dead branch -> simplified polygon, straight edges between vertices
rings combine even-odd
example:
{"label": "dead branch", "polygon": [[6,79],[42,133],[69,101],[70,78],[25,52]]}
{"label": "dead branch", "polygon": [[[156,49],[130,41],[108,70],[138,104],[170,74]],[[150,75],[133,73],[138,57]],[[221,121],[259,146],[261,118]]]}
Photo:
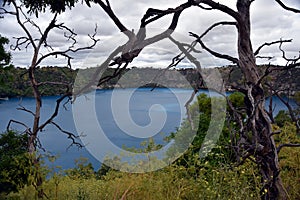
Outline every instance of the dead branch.
{"label": "dead branch", "polygon": [[112,9],[108,0],[106,0],[106,4],[101,0],[97,0],[93,1],[97,4],[99,4],[101,7],[109,16],[113,21],[115,24],[119,29],[119,30],[128,36],[128,38],[131,38],[132,36],[131,32],[123,25],[119,19],[115,14]]}
{"label": "dead branch", "polygon": [[33,116],[35,117],[35,113],[28,109],[27,109],[23,106],[19,104],[20,108],[17,108],[17,110],[21,110],[29,113]]}
{"label": "dead branch", "polygon": [[282,44],[284,43],[280,43],[279,48],[279,49],[282,53],[282,58],[284,58],[287,62],[286,67],[290,67],[288,68],[299,66],[300,64],[300,63],[296,63],[300,60],[300,51],[298,57],[290,58],[289,59],[286,55],[286,53],[282,48]]}
{"label": "dead branch", "polygon": [[72,146],[73,145],[75,145],[79,147],[80,148],[85,147],[82,144],[76,141],[80,136],[76,136],[76,135],[70,132],[64,130],[56,123],[52,121],[51,120],[50,124],[54,125],[59,131],[67,135],[68,137],[68,139],[72,140],[72,142],[68,148]]}
{"label": "dead branch", "polygon": [[[218,2],[216,2],[212,0],[194,0],[194,3],[197,4],[203,4],[208,6],[212,9],[218,10],[227,14],[232,17],[239,23],[244,23],[241,20],[241,18],[238,12],[235,11],[227,6],[222,4]],[[202,5],[201,9],[203,7]],[[207,11],[207,8],[206,9]]]}
{"label": "dead branch", "polygon": [[120,76],[123,71],[125,71],[129,63],[128,62],[124,64],[122,68],[121,65],[122,67],[122,64],[118,65],[118,66],[114,71],[112,75],[110,75],[103,77],[100,78],[98,83],[97,86],[99,86],[104,83],[116,77]]}
{"label": "dead branch", "polygon": [[255,56],[256,58],[263,59],[271,60],[272,59],[276,57],[273,56]]}
{"label": "dead branch", "polygon": [[10,129],[10,127],[12,123],[18,124],[24,127],[25,127],[26,130],[24,131],[28,134],[31,135],[32,133],[31,129],[24,123],[16,120],[10,120],[6,128],[8,132]]}
{"label": "dead branch", "polygon": [[54,111],[50,117],[42,124],[38,127],[38,130],[42,131],[45,127],[46,126],[51,123],[52,123],[54,119],[58,114],[61,103],[64,99],[69,98],[70,98],[71,94],[72,95],[70,91],[69,93],[67,93],[62,96],[58,99],[56,101],[56,105]]}
{"label": "dead branch", "polygon": [[35,44],[34,40],[30,32],[22,22],[20,16],[20,10],[22,10],[20,6],[17,5],[15,1],[10,2],[12,3],[15,9],[15,14],[14,14],[16,17],[18,23],[21,27],[25,33],[26,35],[26,36],[30,42],[30,43],[35,50],[37,48]]}
{"label": "dead branch", "polygon": [[[67,50],[61,51],[57,51],[51,52],[47,54],[42,56],[36,61],[35,66],[37,66],[45,59],[52,56],[62,56],[66,58],[67,58],[67,62],[69,67],[71,67],[71,61],[72,57],[68,54],[71,52],[74,53],[79,51],[93,49],[97,43],[97,42],[101,40],[95,38],[95,36],[97,32],[97,25],[95,28],[95,33],[92,35],[88,35],[90,38],[92,42],[92,44],[88,46],[76,48],[74,49],[72,48],[76,42],[77,41],[73,38],[74,41],[72,45]],[[59,25],[51,25],[51,23],[48,27],[48,28],[50,27],[55,28],[53,27],[64,28],[65,30],[65,26]],[[71,35],[75,35],[73,34],[75,33],[71,32]],[[46,33],[46,37],[48,34],[49,33]],[[68,31],[71,31],[71,30],[68,29]],[[71,36],[68,37],[71,38]],[[44,35],[43,38],[45,35],[44,33]],[[47,32],[49,32],[48,30]]]}
{"label": "dead branch", "polygon": [[[95,1],[95,3],[98,3],[111,18],[122,33],[123,32],[130,39],[123,47],[122,51],[122,55],[114,59],[114,65],[118,65],[124,63],[131,62],[134,58],[138,56],[141,51],[147,46],[166,38],[172,34],[176,27],[180,16],[183,10],[196,4],[191,1],[189,1],[180,5],[175,8],[170,8],[166,10],[162,10],[151,8],[148,9],[146,13],[141,20],[140,28],[136,36],[133,31],[129,31],[120,21],[116,16],[109,5],[109,1],[106,1],[106,5],[103,1]],[[164,16],[169,14],[173,14],[171,22],[169,26],[165,31],[150,38],[146,38],[146,25],[158,20]]]}
{"label": "dead branch", "polygon": [[89,92],[92,87],[96,85],[99,85],[99,81],[101,77],[98,76],[100,75],[102,70],[107,68],[108,67],[110,62],[121,52],[124,46],[124,45],[116,48],[107,58],[100,66],[96,68],[96,70],[91,78],[88,83],[83,86],[80,85],[80,88],[75,88],[75,91],[73,91],[73,98],[75,98],[71,101],[75,101],[77,96],[86,92]]}
{"label": "dead branch", "polygon": [[237,23],[235,22],[221,21],[222,22],[218,22],[212,25],[203,33],[197,38],[200,39],[201,39],[206,35],[212,30],[217,27],[221,25],[223,26],[228,25],[237,26]]}
{"label": "dead branch", "polygon": [[279,44],[292,42],[292,39],[287,40],[283,40],[279,39],[281,40],[271,42],[267,42],[258,47],[256,51],[254,53],[255,56],[257,56],[262,48],[267,47],[265,46],[270,46],[275,44]]}
{"label": "dead branch", "polygon": [[277,153],[279,154],[282,149],[282,148],[287,147],[300,147],[300,144],[293,144],[289,143],[287,144],[282,144],[277,147]]}
{"label": "dead branch", "polygon": [[[183,53],[185,57],[182,58],[186,58],[195,65],[198,70],[201,70],[201,65],[199,61],[191,54],[191,52],[200,53],[202,52],[200,51],[195,49],[195,48],[197,41],[193,41],[191,44],[187,44],[181,43],[175,40],[173,37],[169,36],[169,39],[175,44],[181,52],[178,56],[177,54],[178,59]],[[188,48],[185,48],[186,47]]]}
{"label": "dead branch", "polygon": [[[236,64],[238,64],[238,59],[228,55],[219,53],[210,49],[202,42],[201,38],[197,34],[190,32],[189,31],[190,35],[191,36],[197,38],[197,42],[201,45],[201,47],[216,57],[223,59],[228,60]],[[201,39],[198,39],[199,38]]]}
{"label": "dead branch", "polygon": [[275,2],[277,2],[280,6],[286,10],[291,11],[295,13],[300,13],[300,10],[298,9],[293,8],[285,5],[281,0],[275,0]]}
{"label": "dead branch", "polygon": [[31,44],[29,38],[27,37],[14,37],[12,38],[16,40],[15,45],[11,45],[10,48],[10,49],[14,51],[17,50],[21,50],[21,46],[25,44],[25,49],[27,49],[30,44]]}
{"label": "dead branch", "polygon": [[199,36],[197,34],[190,32],[189,31],[190,36],[195,37],[197,42],[201,45],[201,47],[213,55],[219,58],[225,59],[237,64],[238,63],[238,59],[228,55],[222,54],[221,54],[210,49],[203,43],[202,38],[210,32],[210,31],[219,26],[230,25],[237,26],[237,23],[235,22],[222,21],[220,22],[215,23],[209,27],[206,31]]}

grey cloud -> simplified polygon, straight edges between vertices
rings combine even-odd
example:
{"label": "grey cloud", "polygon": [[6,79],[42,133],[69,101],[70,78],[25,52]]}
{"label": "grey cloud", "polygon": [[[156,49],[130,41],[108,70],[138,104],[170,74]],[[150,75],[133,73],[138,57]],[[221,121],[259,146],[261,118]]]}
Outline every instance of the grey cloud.
{"label": "grey cloud", "polygon": [[[98,5],[92,4],[91,9],[84,5],[78,4],[75,8],[60,15],[57,22],[63,22],[77,33],[78,46],[90,44],[87,35],[93,33],[96,22],[98,25],[98,38],[100,38],[100,42],[94,50],[81,52],[71,55],[74,57],[73,63],[79,67],[83,67],[91,63],[95,65],[101,63],[118,45],[126,43],[127,39],[118,29]],[[282,38],[287,39],[294,39],[292,44],[286,44],[283,46],[289,55],[296,55],[299,50],[300,43],[298,35],[300,31],[300,16],[283,10],[279,5],[274,2],[266,1],[254,1],[251,13],[253,23],[252,30],[252,36],[254,49],[265,42],[268,42]],[[182,13],[178,26],[173,35],[177,40],[189,43],[195,39],[188,36],[188,32],[191,31],[201,35],[209,26],[218,21],[231,21],[231,18],[217,11],[205,11],[198,8],[190,8]],[[144,0],[135,1],[131,0],[112,0],[111,5],[116,14],[126,26],[129,29],[135,29],[135,33],[140,25],[140,21],[148,7],[165,9],[173,7],[185,2],[185,0],[166,0],[162,1],[156,0],[152,1]],[[146,65],[147,62],[153,65],[166,66],[179,51],[173,43],[167,41],[163,41],[153,45],[149,48],[144,49],[139,57],[132,64]],[[235,27],[219,27],[210,32],[204,39],[205,44],[216,51],[234,56],[236,55],[236,32]],[[0,26],[1,34],[9,36],[13,43],[12,36],[18,36],[22,33],[18,27],[12,19],[6,18],[0,21]],[[57,49],[66,49],[69,45],[63,36],[63,32],[56,30],[50,34],[49,43]],[[202,54],[196,54],[203,66],[207,66],[229,64],[226,61],[214,58],[203,50],[197,45],[198,49],[202,50]],[[150,25],[147,30],[147,36],[150,37],[160,32],[170,24],[171,15]],[[30,58],[30,51],[26,51],[13,53],[13,60],[16,65],[20,65],[27,66]],[[277,45],[265,49],[261,52],[266,55],[272,55],[281,56]],[[44,64],[52,63],[51,65],[65,65],[65,59],[51,59]],[[38,23],[45,27],[50,15],[46,13],[38,19]],[[235,1],[221,0],[219,2],[227,5],[235,9]],[[289,5],[299,5],[299,1],[295,0],[284,0]],[[275,62],[281,59],[274,59]]]}

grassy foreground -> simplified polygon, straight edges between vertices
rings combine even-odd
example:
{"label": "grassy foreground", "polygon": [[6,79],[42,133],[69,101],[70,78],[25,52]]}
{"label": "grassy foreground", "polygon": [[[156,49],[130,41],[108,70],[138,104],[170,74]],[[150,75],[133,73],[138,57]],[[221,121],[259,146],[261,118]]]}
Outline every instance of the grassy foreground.
{"label": "grassy foreground", "polygon": [[[132,174],[115,171],[110,171],[105,175],[99,177],[95,173],[90,173],[88,167],[82,169],[76,173],[70,173],[67,175],[61,175],[55,174],[48,180],[44,182],[43,189],[48,199],[59,200],[75,199],[79,200],[118,199],[138,200],[151,199],[155,200],[194,199],[209,199],[213,200],[220,199],[233,200],[241,199],[245,200],[250,199],[259,199],[261,191],[260,179],[257,173],[255,165],[247,161],[244,165],[236,167],[212,167],[208,163],[204,163],[202,168],[197,173],[197,175],[191,175],[192,167],[186,168],[179,166],[171,166],[159,171],[149,173],[137,174]],[[300,152],[295,149],[284,149],[282,154],[294,154],[293,159],[287,157],[283,158],[282,175],[283,180],[291,200],[300,199]],[[33,199],[37,199],[37,190],[32,186],[26,186],[17,193],[11,193],[5,198],[10,199],[20,199],[24,200]]]}

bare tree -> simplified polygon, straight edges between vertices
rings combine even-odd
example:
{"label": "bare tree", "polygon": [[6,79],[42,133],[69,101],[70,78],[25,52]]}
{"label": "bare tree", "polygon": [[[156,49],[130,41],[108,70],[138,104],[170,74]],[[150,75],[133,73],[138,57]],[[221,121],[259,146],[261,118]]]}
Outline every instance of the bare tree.
{"label": "bare tree", "polygon": [[[117,69],[126,68],[129,63],[140,54],[141,51],[147,46],[170,36],[176,28],[182,11],[192,7],[199,7],[199,9],[212,10],[217,10],[231,17],[233,21],[227,21],[215,23],[210,27],[201,35],[194,33],[189,34],[195,38],[195,42],[199,43],[203,49],[207,51],[214,56],[219,58],[228,60],[236,64],[241,70],[245,81],[243,86],[236,88],[245,94],[245,103],[247,107],[247,118],[246,122],[242,121],[239,113],[235,111],[235,119],[239,125],[239,131],[235,133],[237,140],[234,146],[238,160],[241,163],[248,158],[255,162],[259,168],[262,179],[262,187],[261,189],[262,199],[287,199],[287,195],[280,177],[280,171],[278,157],[278,153],[282,147],[295,146],[298,145],[282,145],[277,148],[273,136],[271,124],[271,120],[265,109],[265,102],[266,94],[262,85],[262,82],[266,75],[261,75],[258,70],[257,66],[256,59],[261,57],[259,54],[260,50],[266,46],[280,44],[292,41],[276,41],[263,44],[254,52],[251,40],[251,31],[250,8],[252,4],[255,0],[236,0],[236,10],[213,0],[190,0],[176,7],[164,10],[160,9],[149,8],[144,16],[141,20],[140,28],[136,34],[126,27],[114,13],[109,1],[94,0],[92,1],[86,0],[87,5],[91,7],[90,2],[100,5],[103,11],[107,13],[118,29],[128,37],[128,42],[118,48],[109,58],[106,63],[110,65],[116,65]],[[227,25],[234,26],[237,31],[237,47],[238,57],[224,54],[215,51],[209,48],[202,40],[205,35],[209,34],[212,29],[222,25]],[[168,15],[172,15],[172,19],[168,27],[160,33],[147,39],[147,26],[153,22],[158,20]],[[279,0],[273,0],[284,9],[296,13],[300,13],[299,9],[289,7]],[[284,70],[300,66],[299,59],[286,63],[288,64],[281,70]],[[41,5],[33,4],[28,1],[23,1],[33,10],[41,11],[45,3]],[[68,0],[62,2],[63,9],[67,6],[71,7],[74,1]],[[187,47],[191,49],[196,45],[193,43]],[[184,48],[185,56],[189,55]],[[60,13],[65,10],[59,9]],[[116,55],[113,60],[112,55]],[[53,7],[50,2],[51,9]]]}
{"label": "bare tree", "polygon": [[[245,101],[247,108],[247,120],[245,123],[241,121],[242,117],[235,117],[241,126],[237,134],[236,149],[240,162],[248,158],[253,157],[253,161],[258,165],[262,179],[262,186],[261,191],[262,195],[262,199],[287,199],[287,195],[280,177],[280,171],[278,159],[278,153],[281,148],[285,146],[299,146],[297,145],[282,145],[277,148],[273,137],[274,133],[272,132],[271,121],[265,109],[265,93],[262,85],[262,81],[265,76],[259,74],[256,62],[256,57],[264,46],[287,42],[291,42],[291,40],[285,41],[279,41],[263,44],[254,52],[251,41],[251,31],[250,8],[254,0],[237,0],[236,11],[220,3],[210,0],[190,0],[174,8],[170,8],[166,10],[152,9],[148,9],[142,20],[139,32],[135,35],[124,26],[116,16],[112,10],[108,0],[106,4],[102,1],[93,1],[101,6],[114,22],[121,32],[127,35],[129,39],[128,43],[123,47],[124,52],[121,56],[117,58],[113,64],[120,64],[123,62],[127,63],[137,56],[144,47],[165,37],[170,35],[177,25],[181,12],[186,9],[193,6],[197,6],[201,9],[211,10],[214,9],[226,14],[233,18],[233,22],[219,22],[211,26],[200,36],[194,33],[190,33],[202,47],[205,50],[216,57],[228,60],[236,64],[242,71],[246,83],[239,90],[245,94]],[[238,58],[232,56],[216,52],[205,45],[202,38],[214,28],[221,25],[233,25],[237,29],[238,35],[238,42],[237,46]],[[171,24],[165,32],[148,39],[146,39],[146,26],[150,23],[163,17],[173,13]],[[299,66],[298,58],[286,64],[283,70]],[[285,9],[299,14],[299,10],[287,6],[279,0],[275,0]],[[240,115],[236,112],[236,116]]]}
{"label": "bare tree", "polygon": [[[236,24],[236,28],[238,32],[238,58],[234,58],[228,55],[224,55],[217,53],[205,46],[201,39],[201,37],[194,34],[192,36],[196,37],[203,48],[215,56],[221,58],[229,60],[237,64],[242,71],[245,81],[245,87],[238,89],[245,94],[245,101],[247,108],[247,119],[246,123],[239,123],[241,127],[237,133],[239,138],[236,142],[236,150],[241,157],[240,160],[243,160],[253,155],[254,161],[259,167],[263,185],[261,190],[262,194],[262,199],[286,199],[287,195],[280,177],[280,171],[278,159],[278,152],[273,137],[274,133],[272,132],[271,121],[265,110],[265,93],[261,83],[265,75],[260,75],[256,63],[256,57],[263,46],[292,41],[279,41],[270,43],[266,43],[261,46],[255,51],[253,51],[250,37],[251,33],[250,8],[253,1],[247,0],[237,0],[237,12],[224,5],[208,0],[204,0],[198,2],[202,5],[208,6],[212,9],[216,9],[231,16],[234,20]],[[284,69],[295,67],[300,65],[300,63],[295,60],[295,62],[288,64]],[[240,117],[236,119],[240,122]],[[276,1],[283,5],[280,1]]]}
{"label": "bare tree", "polygon": [[[95,31],[92,35],[89,35],[91,41],[89,46],[77,47],[76,33],[62,23],[57,22],[58,13],[54,13],[52,19],[44,30],[41,29],[39,25],[34,22],[29,15],[24,12],[24,6],[20,5],[17,1],[9,1],[9,8],[0,7],[0,14],[4,15],[8,14],[14,16],[20,28],[21,28],[25,36],[17,37],[15,45],[11,46],[12,50],[20,50],[24,48],[27,50],[32,50],[32,55],[27,72],[32,90],[35,100],[35,110],[30,110],[20,105],[18,109],[27,112],[33,116],[33,125],[30,127],[22,122],[11,119],[6,129],[10,129],[12,123],[16,123],[25,127],[25,131],[28,135],[28,152],[33,155],[36,151],[40,143],[38,139],[39,134],[46,126],[51,125],[55,126],[59,131],[67,135],[74,145],[81,147],[81,143],[77,141],[78,136],[65,130],[53,120],[58,114],[60,106],[62,106],[62,102],[67,99],[68,101],[71,99],[72,91],[72,82],[53,82],[49,81],[45,82],[38,82],[36,75],[36,71],[43,61],[47,59],[59,56],[65,57],[67,61],[67,66],[71,67],[71,60],[72,58],[70,54],[84,50],[92,49],[99,40],[95,38],[97,31],[97,25]],[[41,120],[41,113],[42,101],[40,87],[44,85],[65,85],[65,93],[60,96],[56,101],[56,105],[52,114],[48,119],[43,122]],[[70,41],[70,45],[66,50],[57,51],[48,43],[49,33],[56,29],[61,30],[65,37],[66,41]],[[39,169],[39,158],[35,156],[33,162],[36,168]],[[42,178],[38,176],[35,185],[38,188],[42,183]],[[43,192],[39,190],[39,196],[43,197]],[[11,8],[14,10],[6,10]]]}

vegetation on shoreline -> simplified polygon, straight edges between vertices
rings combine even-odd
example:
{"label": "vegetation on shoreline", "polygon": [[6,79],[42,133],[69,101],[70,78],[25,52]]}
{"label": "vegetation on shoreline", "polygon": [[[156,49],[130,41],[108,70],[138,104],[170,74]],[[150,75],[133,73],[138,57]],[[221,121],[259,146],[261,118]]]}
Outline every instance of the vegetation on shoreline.
{"label": "vegetation on shoreline", "polygon": [[[14,177],[20,181],[16,187],[2,192],[0,198],[5,199],[38,199],[38,191],[42,190],[48,199],[87,199],[91,200],[96,199],[154,199],[209,199],[213,200],[218,199],[258,199],[267,191],[261,191],[261,179],[256,165],[248,160],[240,166],[231,154],[233,153],[230,148],[231,139],[229,133],[229,128],[237,128],[235,123],[226,123],[216,147],[203,159],[199,159],[199,151],[206,133],[210,119],[210,99],[204,94],[198,96],[198,101],[191,106],[192,120],[201,120],[196,137],[188,150],[170,166],[154,172],[135,174],[117,171],[104,164],[98,171],[95,171],[92,165],[85,158],[81,158],[76,161],[76,168],[65,170],[56,170],[45,167],[38,168],[43,172],[36,174],[30,163],[21,166],[30,174],[24,175],[25,179],[19,179],[21,169],[7,167],[2,169],[2,174],[17,174],[11,179],[7,179],[7,176],[0,176],[0,183],[14,182]],[[282,178],[290,199],[299,199],[300,189],[300,153],[298,149],[292,148],[283,148],[280,154],[281,172]],[[275,136],[275,140],[279,143],[300,143],[300,137],[296,133],[296,126],[289,120],[288,115],[281,114],[274,118],[276,122],[273,126],[274,132],[280,129],[281,133]],[[11,157],[10,166],[14,166],[27,156],[24,149],[27,146],[22,143],[10,142],[10,145],[15,145]],[[241,93],[235,93],[230,96],[231,101],[238,107],[244,107],[244,102]],[[167,139],[172,139],[175,135],[179,135],[179,143],[182,138],[180,135],[184,136],[188,126],[183,126]],[[32,178],[37,174],[44,174],[43,183],[39,188],[35,188],[35,178]],[[151,140],[145,145],[145,152],[162,147],[154,144]],[[15,136],[6,141],[14,141]],[[187,120],[184,120],[186,124],[191,123]],[[0,154],[5,156],[5,151]],[[22,149],[17,151],[18,147]]]}
{"label": "vegetation on shoreline", "polygon": [[[190,162],[185,166],[175,163],[168,167],[154,172],[138,174],[134,174],[116,171],[104,166],[96,173],[90,163],[85,159],[79,159],[75,168],[64,171],[54,171],[50,172],[50,178],[44,181],[42,187],[47,199],[87,199],[91,200],[106,199],[130,199],[134,200],[139,199],[157,199],[161,200],[168,199],[204,199],[219,200],[228,199],[239,200],[237,199],[254,200],[259,199],[261,194],[265,191],[260,191],[260,177],[255,164],[248,160],[247,162],[240,166],[232,165],[222,162],[217,165],[212,160],[200,162],[197,167],[197,173],[195,173],[195,163]],[[300,189],[300,153],[297,149],[287,148],[282,151],[280,158],[281,162],[281,174],[290,199],[299,199]],[[21,188],[16,192],[12,192],[6,195],[2,194],[2,199],[38,199],[38,193],[36,189],[31,183]],[[286,123],[282,129],[282,133],[276,139],[282,138],[287,142],[300,142],[300,138],[295,136],[295,126],[290,123]],[[208,156],[212,159],[220,157],[215,151]],[[274,125],[274,129],[279,128]]]}
{"label": "vegetation on shoreline", "polygon": [[[191,86],[195,88],[205,88],[205,84],[202,80],[201,75],[197,70],[189,68],[185,69],[172,69],[165,71],[163,69],[149,68],[135,68],[124,70],[120,76],[113,78],[98,87],[106,89],[117,87],[156,87],[191,88]],[[42,96],[47,96],[60,95],[66,91],[66,86],[72,87],[72,85],[76,77],[78,70],[74,70],[66,67],[41,67],[36,70],[36,77],[41,84],[40,89]],[[0,67],[0,97],[33,96],[28,76],[27,69],[23,68],[16,68],[11,65],[6,67]],[[284,73],[271,73],[268,77],[269,84],[273,85],[275,90],[283,92],[288,89],[291,95],[300,90],[300,82],[296,80],[300,75],[300,68],[295,68],[290,71],[289,76]],[[241,85],[244,80],[241,79],[241,70],[233,66],[228,66],[226,67],[216,68],[224,79],[227,90],[231,90],[233,86]],[[102,77],[107,77],[113,74],[115,69],[109,68],[103,73]],[[118,80],[130,70],[130,77],[125,78],[122,85],[118,84]],[[265,70],[267,66],[260,66],[261,74]],[[153,79],[153,85],[148,83]],[[156,84],[156,82],[163,83],[163,85]],[[89,69],[83,69],[88,73]],[[271,66],[275,68],[277,66]]]}

